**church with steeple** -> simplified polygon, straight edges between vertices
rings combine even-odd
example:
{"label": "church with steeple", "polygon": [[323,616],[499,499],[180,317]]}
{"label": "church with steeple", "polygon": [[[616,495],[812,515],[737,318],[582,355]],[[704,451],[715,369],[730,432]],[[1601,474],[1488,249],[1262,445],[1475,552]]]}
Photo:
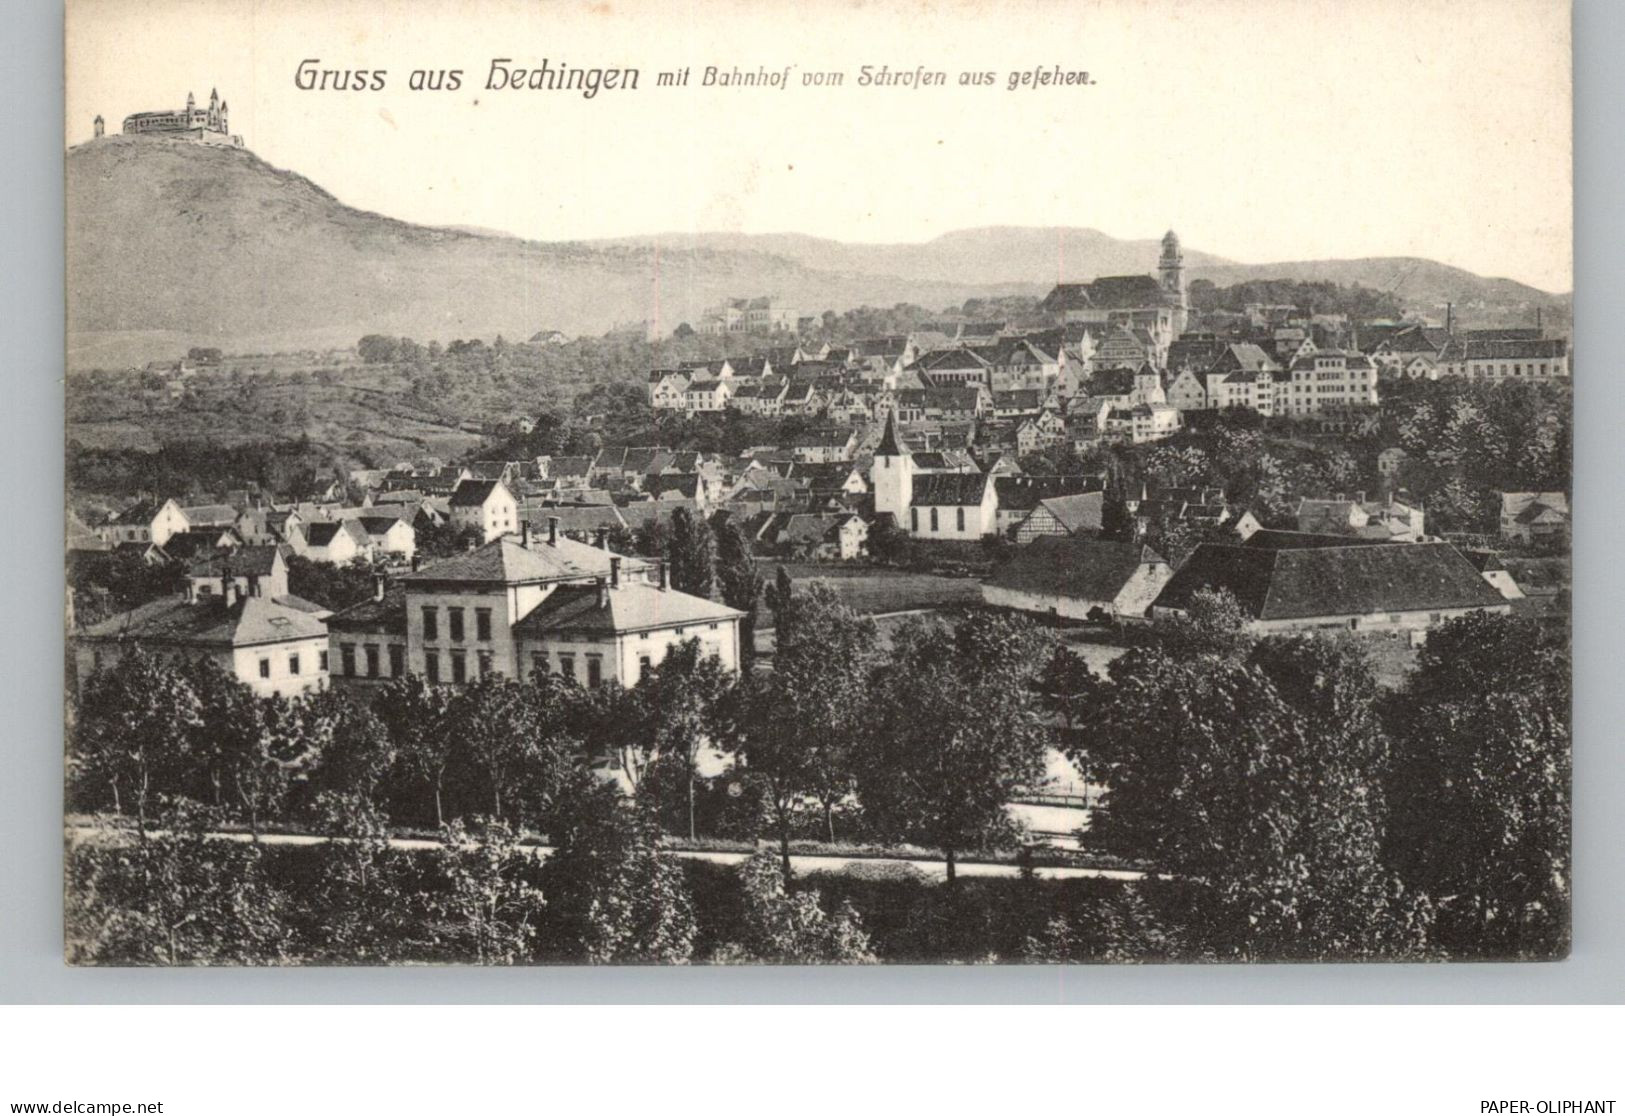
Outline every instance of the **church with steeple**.
{"label": "church with steeple", "polygon": [[1185,266],[1179,236],[1171,229],[1163,237],[1155,275],[1102,276],[1086,283],[1058,283],[1038,306],[1059,324],[1097,327],[1102,337],[1115,330],[1125,330],[1136,336],[1141,334],[1157,355],[1158,364],[1165,358],[1169,345],[1190,327],[1190,307]]}
{"label": "church with steeple", "polygon": [[[188,93],[184,109],[134,113],[123,120],[122,132],[126,136],[153,137],[243,147],[242,137],[230,133],[228,104],[216,91],[212,89],[207,107],[199,107],[192,93]],[[104,135],[104,122],[98,115],[94,122],[94,133],[97,139]]]}

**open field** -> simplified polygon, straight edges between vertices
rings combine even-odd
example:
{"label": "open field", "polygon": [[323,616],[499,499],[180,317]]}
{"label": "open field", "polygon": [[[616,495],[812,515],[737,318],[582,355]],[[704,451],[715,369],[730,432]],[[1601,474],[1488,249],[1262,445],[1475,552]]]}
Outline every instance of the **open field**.
{"label": "open field", "polygon": [[969,605],[981,602],[980,584],[976,580],[897,570],[883,567],[764,562],[764,574],[770,577],[781,564],[794,581],[823,580],[833,588],[845,603],[859,613],[872,614]]}

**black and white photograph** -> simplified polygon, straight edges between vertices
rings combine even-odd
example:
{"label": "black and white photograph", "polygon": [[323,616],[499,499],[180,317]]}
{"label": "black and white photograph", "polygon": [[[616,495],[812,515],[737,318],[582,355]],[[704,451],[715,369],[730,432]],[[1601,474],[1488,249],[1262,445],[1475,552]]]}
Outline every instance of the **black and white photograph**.
{"label": "black and white photograph", "polygon": [[89,967],[980,965],[1563,962],[1571,941],[1571,543],[1574,393],[1598,353],[1574,350],[1570,9],[1549,0],[778,5],[349,0],[67,0],[65,41],[66,351],[62,962]]}

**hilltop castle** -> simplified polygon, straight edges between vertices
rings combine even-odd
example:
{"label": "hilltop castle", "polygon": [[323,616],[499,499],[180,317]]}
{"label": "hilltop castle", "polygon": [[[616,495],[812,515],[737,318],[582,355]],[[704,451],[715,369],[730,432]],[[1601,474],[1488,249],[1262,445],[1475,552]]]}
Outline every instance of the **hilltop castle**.
{"label": "hilltop castle", "polygon": [[[180,110],[135,113],[124,118],[122,130],[126,136],[151,136],[242,147],[243,137],[229,134],[228,105],[213,89],[207,109],[197,107],[194,96],[188,92],[185,108]],[[102,138],[105,131],[104,119],[98,114],[93,121],[95,138]]]}

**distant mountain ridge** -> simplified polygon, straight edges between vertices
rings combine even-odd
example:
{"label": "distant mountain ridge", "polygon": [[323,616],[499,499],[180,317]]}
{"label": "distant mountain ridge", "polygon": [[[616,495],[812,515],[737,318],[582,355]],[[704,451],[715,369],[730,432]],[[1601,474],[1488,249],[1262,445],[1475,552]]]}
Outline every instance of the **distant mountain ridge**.
{"label": "distant mountain ridge", "polygon": [[[1157,241],[1122,241],[1090,229],[973,228],[919,244],[864,245],[793,235],[686,234],[543,244],[484,229],[424,227],[347,206],[298,173],[272,167],[249,150],[147,138],[108,137],[71,148],[66,157],[69,368],[111,367],[175,357],[194,344],[255,352],[348,345],[369,331],[445,340],[457,337],[527,337],[543,327],[593,335],[626,320],[655,320],[666,332],[726,297],[771,294],[807,313],[910,302],[936,310],[976,297],[1041,294],[1057,280],[1151,271],[1157,257]],[[1186,249],[1192,275],[1230,283],[1241,277],[1324,278],[1384,287],[1399,267],[1408,269],[1407,299],[1438,289],[1506,301],[1554,299],[1540,291],[1425,261],[1365,260],[1246,266]]]}

